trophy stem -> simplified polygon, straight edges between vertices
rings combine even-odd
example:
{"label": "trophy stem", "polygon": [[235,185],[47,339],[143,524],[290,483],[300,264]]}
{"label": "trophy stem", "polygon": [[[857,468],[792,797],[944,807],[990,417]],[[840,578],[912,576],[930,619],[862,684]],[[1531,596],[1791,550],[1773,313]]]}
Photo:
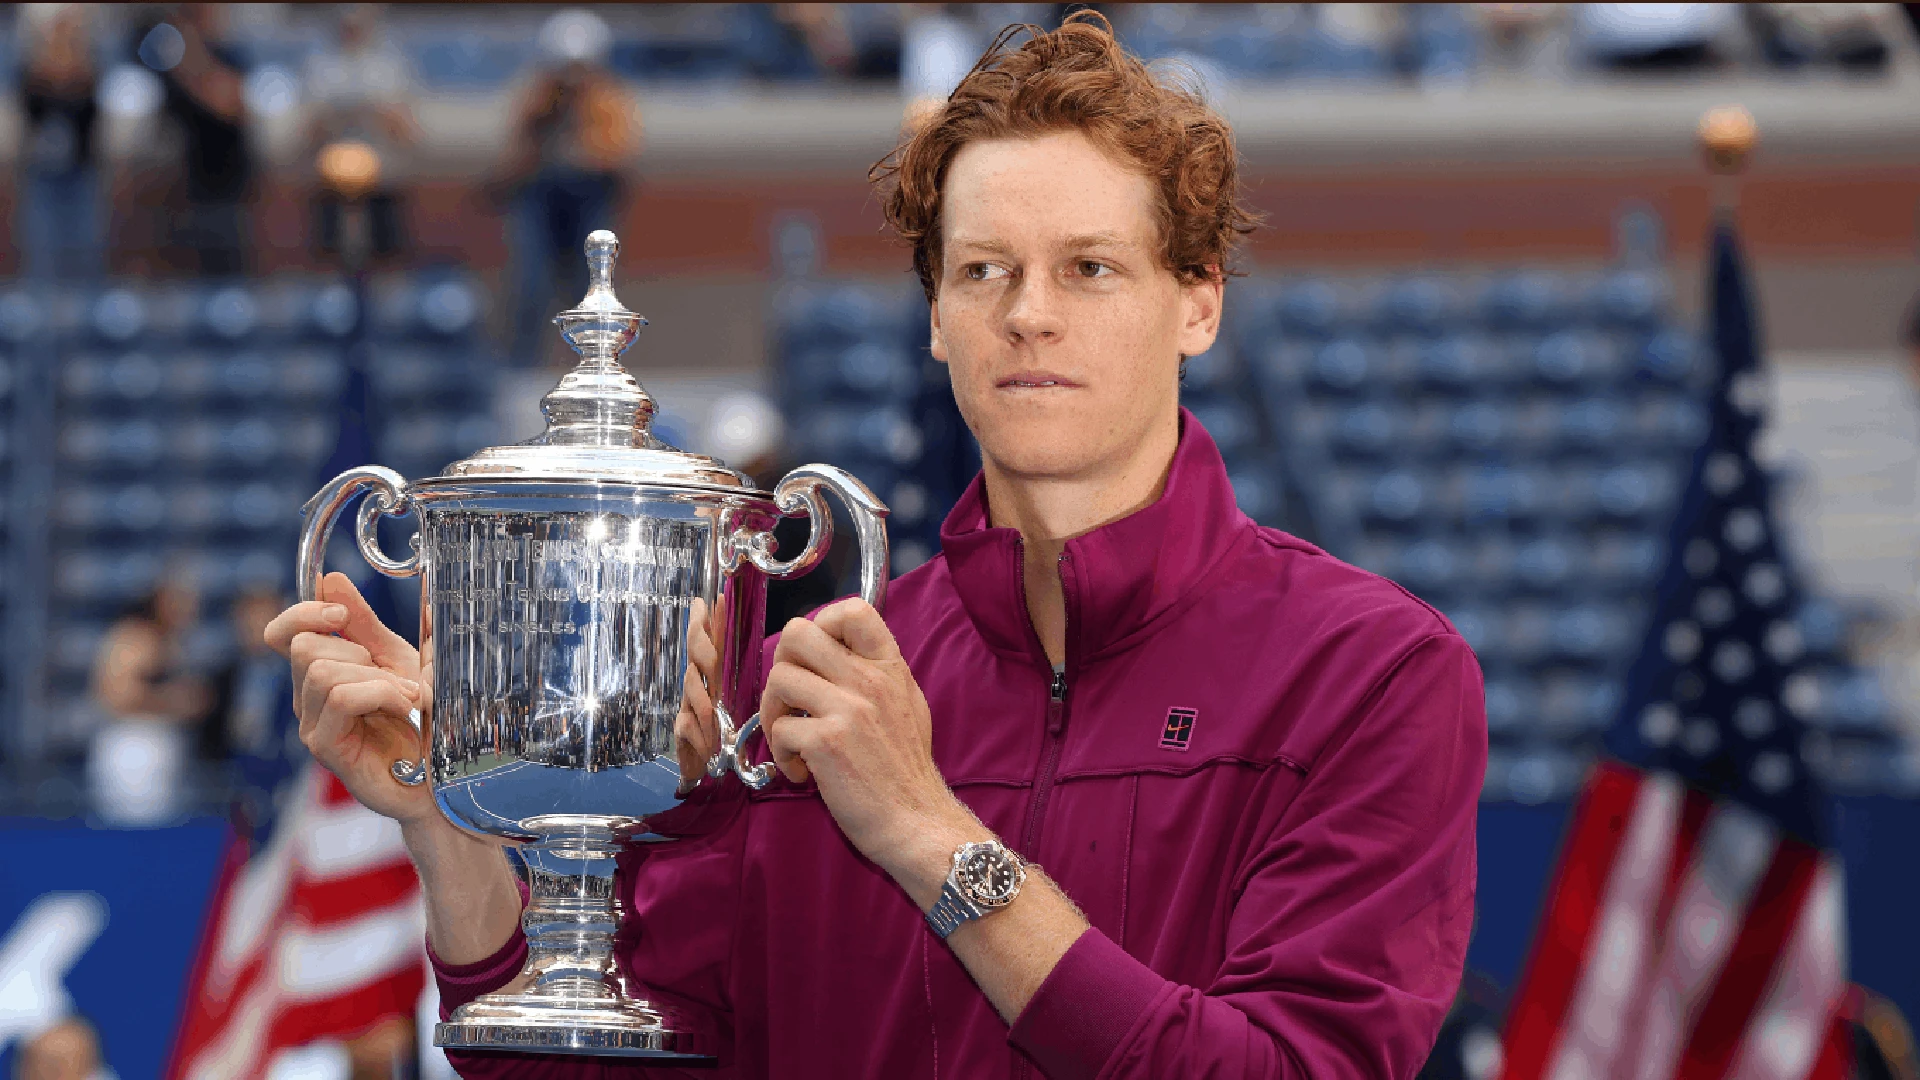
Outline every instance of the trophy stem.
{"label": "trophy stem", "polygon": [[606,980],[614,973],[613,938],[621,913],[614,885],[615,851],[568,845],[559,849],[542,844],[522,850],[529,873],[529,899],[522,922],[528,945],[527,973],[536,992],[564,993],[574,997],[614,996]]}
{"label": "trophy stem", "polygon": [[552,836],[521,850],[529,875],[529,900],[522,919],[529,954],[521,975],[502,990],[463,1005],[435,1029],[435,1044],[441,1047],[649,1057],[698,1060],[714,1055],[712,1035],[690,1015],[629,994],[630,984],[616,968],[613,938],[622,912],[615,887],[617,845],[603,829],[587,829],[587,835]]}

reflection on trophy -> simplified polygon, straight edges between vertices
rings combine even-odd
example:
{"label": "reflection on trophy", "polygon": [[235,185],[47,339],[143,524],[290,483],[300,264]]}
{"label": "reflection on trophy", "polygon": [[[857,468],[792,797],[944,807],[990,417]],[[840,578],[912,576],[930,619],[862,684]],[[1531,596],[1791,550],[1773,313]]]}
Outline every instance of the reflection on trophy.
{"label": "reflection on trophy", "polygon": [[[827,550],[833,530],[825,489],[845,499],[859,535],[862,597],[880,607],[888,580],[886,509],[860,481],[829,465],[797,468],[768,493],[716,459],[676,451],[649,433],[655,403],[617,360],[646,321],[620,304],[610,285],[619,241],[600,230],[585,241],[592,286],[579,305],[554,319],[581,360],[542,401],[548,430],[528,443],[485,449],[430,478],[410,482],[378,465],[348,470],[309,501],[298,557],[302,600],[316,597],[334,517],[361,492],[357,546],[372,565],[389,576],[422,575],[421,655],[432,704],[421,721],[430,738],[425,760],[393,764],[396,783],[430,783],[441,811],[462,828],[520,843],[529,879],[527,967],[509,987],[463,1006],[435,1030],[440,1047],[680,1058],[710,1058],[714,1046],[701,1018],[641,995],[645,972],[616,972],[611,942],[622,908],[614,889],[615,856],[625,845],[668,840],[672,811],[691,794],[676,765],[674,729],[688,668],[688,633],[697,614],[719,653],[712,694],[723,744],[701,784],[719,783],[730,771],[755,788],[770,781],[770,767],[746,763],[745,745],[759,725],[752,698],[759,684],[766,580],[807,572]],[[376,543],[378,518],[409,513],[420,521],[412,555],[394,561]],[[790,560],[775,559],[771,530],[780,515],[811,517],[809,543]]]}

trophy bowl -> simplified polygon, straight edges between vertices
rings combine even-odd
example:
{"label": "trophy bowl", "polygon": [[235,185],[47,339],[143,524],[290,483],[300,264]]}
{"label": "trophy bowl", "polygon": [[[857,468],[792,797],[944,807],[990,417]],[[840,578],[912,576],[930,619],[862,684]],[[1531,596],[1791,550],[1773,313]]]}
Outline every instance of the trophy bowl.
{"label": "trophy bowl", "polygon": [[[617,967],[612,938],[624,911],[614,886],[615,858],[625,846],[672,839],[674,810],[695,792],[732,774],[756,789],[772,778],[769,765],[747,763],[744,747],[759,725],[755,709],[768,578],[800,575],[819,562],[833,538],[827,490],[845,500],[859,537],[862,597],[879,608],[888,580],[887,510],[860,481],[830,465],[803,465],[766,493],[716,459],[680,452],[651,436],[653,401],[616,359],[646,322],[616,300],[610,284],[619,242],[601,230],[585,243],[592,284],[584,301],[555,319],[581,361],[543,401],[548,430],[526,443],[485,449],[431,478],[409,481],[379,465],[351,469],[332,480],[307,504],[298,557],[301,599],[316,599],[334,520],[359,495],[355,536],[360,553],[382,574],[423,577],[419,651],[431,701],[413,718],[423,732],[424,759],[392,764],[395,783],[430,784],[437,806],[455,826],[519,845],[528,883],[526,966],[509,986],[457,1008],[434,1032],[439,1047],[691,1059],[714,1057],[711,1027],[703,1018],[640,993],[641,975]],[[709,689],[722,747],[693,784],[679,774],[674,731],[689,671],[688,636],[697,617],[719,653]],[[377,521],[408,514],[419,520],[411,555],[395,561],[378,547]],[[782,515],[811,518],[810,540],[792,559],[776,560],[771,529]]]}

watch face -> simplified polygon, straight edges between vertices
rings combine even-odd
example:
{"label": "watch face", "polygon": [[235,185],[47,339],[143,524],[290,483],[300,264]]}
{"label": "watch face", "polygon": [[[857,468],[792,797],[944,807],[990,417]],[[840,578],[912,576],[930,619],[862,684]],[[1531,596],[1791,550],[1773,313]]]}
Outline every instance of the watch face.
{"label": "watch face", "polygon": [[990,846],[983,845],[972,850],[963,858],[959,873],[961,881],[975,902],[989,906],[996,906],[1010,902],[1020,883],[1022,875],[1018,863],[1009,855]]}

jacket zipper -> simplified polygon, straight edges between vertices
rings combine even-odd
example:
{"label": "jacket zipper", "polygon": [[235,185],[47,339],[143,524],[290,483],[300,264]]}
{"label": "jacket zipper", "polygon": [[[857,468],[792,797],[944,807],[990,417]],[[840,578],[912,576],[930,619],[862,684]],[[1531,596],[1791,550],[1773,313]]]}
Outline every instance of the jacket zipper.
{"label": "jacket zipper", "polygon": [[[1020,849],[1024,857],[1033,858],[1036,854],[1046,807],[1055,781],[1055,775],[1063,746],[1068,683],[1064,669],[1051,673],[1049,698],[1045,712],[1045,732],[1041,768],[1037,777]],[[1064,571],[1068,556],[1063,551],[1058,561],[1064,598],[1066,585]]]}

